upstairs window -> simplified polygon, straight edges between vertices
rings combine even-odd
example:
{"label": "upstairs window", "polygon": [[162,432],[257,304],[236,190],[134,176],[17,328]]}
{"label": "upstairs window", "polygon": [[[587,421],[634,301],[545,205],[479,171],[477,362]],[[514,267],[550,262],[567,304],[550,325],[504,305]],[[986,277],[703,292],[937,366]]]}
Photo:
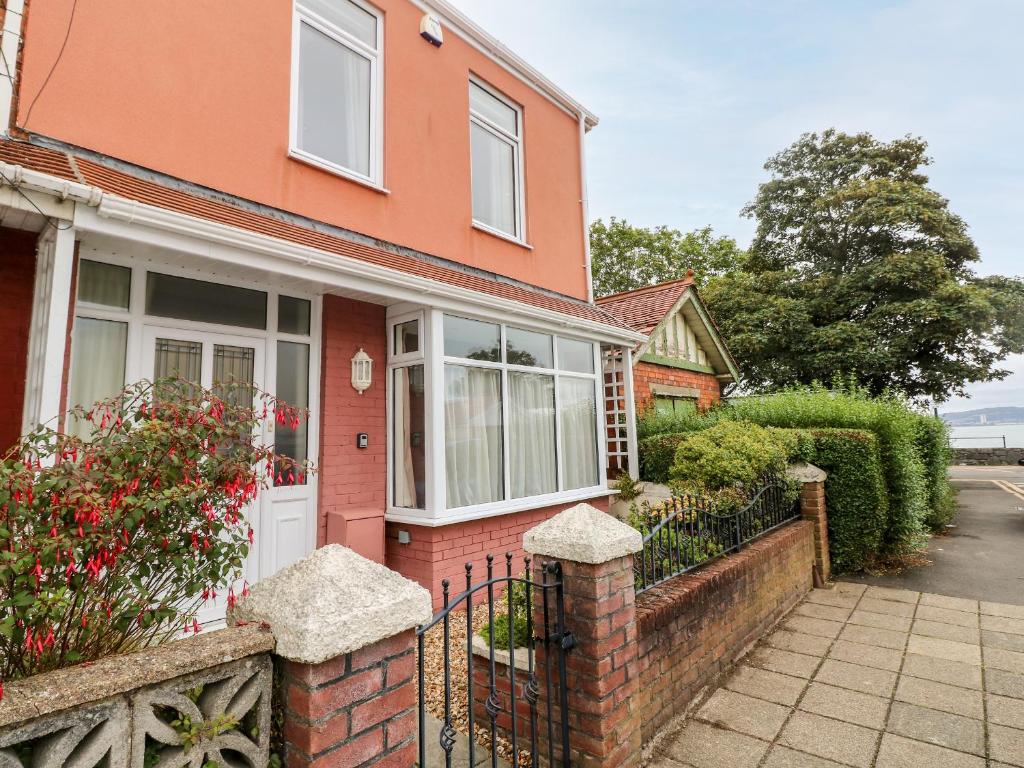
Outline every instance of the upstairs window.
{"label": "upstairs window", "polygon": [[522,151],[522,113],[520,108],[483,85],[471,80],[469,86],[473,221],[476,226],[518,240],[523,240],[522,189],[521,157]]}
{"label": "upstairs window", "polygon": [[381,183],[381,161],[380,59],[382,48],[382,17],[369,6],[349,0],[298,0],[295,6],[291,154],[326,169],[376,185]]}

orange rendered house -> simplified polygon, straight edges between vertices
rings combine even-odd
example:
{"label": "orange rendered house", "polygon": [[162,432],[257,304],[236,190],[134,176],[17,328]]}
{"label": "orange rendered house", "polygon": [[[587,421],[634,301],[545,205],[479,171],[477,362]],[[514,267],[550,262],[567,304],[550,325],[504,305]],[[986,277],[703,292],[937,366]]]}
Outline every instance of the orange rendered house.
{"label": "orange rendered house", "polygon": [[[280,448],[320,466],[304,483],[272,487],[251,513],[258,541],[246,567],[250,581],[267,576],[326,543],[341,542],[416,579],[438,594],[441,579],[463,575],[463,562],[521,546],[521,531],[573,503],[607,503],[605,406],[610,390],[603,369],[646,337],[591,300],[583,142],[597,118],[443,0],[256,0],[240,4],[8,0],[1,12],[3,57],[13,77],[0,79],[0,324],[4,331],[0,444],[10,446],[23,430],[58,417],[67,407],[116,393],[127,382],[174,372],[208,385],[224,376],[242,377],[312,412],[309,426],[268,435]],[[626,391],[629,376],[619,377],[613,395]]]}

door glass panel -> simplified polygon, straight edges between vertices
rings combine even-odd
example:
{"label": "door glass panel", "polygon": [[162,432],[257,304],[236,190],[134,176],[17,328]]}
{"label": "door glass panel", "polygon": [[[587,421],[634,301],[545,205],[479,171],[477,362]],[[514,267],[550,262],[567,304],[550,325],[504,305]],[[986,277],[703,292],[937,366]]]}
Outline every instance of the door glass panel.
{"label": "door glass panel", "polygon": [[202,346],[199,342],[157,338],[155,342],[154,380],[173,378],[181,380],[182,384],[178,386],[162,387],[158,393],[161,399],[174,399],[175,390],[181,388],[185,382],[195,385],[201,384]]}
{"label": "door glass panel", "polygon": [[250,407],[255,394],[253,387],[255,351],[253,348],[216,344],[213,350],[213,391],[219,397],[235,406]]}
{"label": "door glass panel", "polygon": [[[309,404],[309,345],[300,343],[279,341],[277,345],[277,396],[291,406],[301,409],[307,408]],[[308,458],[308,418],[302,418],[295,430],[288,424],[275,423],[275,451],[302,463]],[[299,485],[300,475],[292,471],[290,478],[288,469],[281,462],[275,469],[274,485]],[[303,485],[306,477],[301,476]]]}
{"label": "door glass panel", "polygon": [[221,284],[151,272],[147,274],[146,297],[146,313],[150,315],[218,324],[260,329],[266,329],[267,296],[265,292]]}

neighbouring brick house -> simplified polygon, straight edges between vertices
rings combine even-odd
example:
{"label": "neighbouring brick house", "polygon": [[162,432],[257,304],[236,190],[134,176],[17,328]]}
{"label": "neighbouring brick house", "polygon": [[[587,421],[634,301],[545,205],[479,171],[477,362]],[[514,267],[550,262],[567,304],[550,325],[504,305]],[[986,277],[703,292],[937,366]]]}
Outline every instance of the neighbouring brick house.
{"label": "neighbouring brick house", "polygon": [[645,335],[591,301],[583,150],[596,117],[443,0],[255,0],[241,14],[236,4],[8,0],[0,10],[3,58],[16,70],[0,80],[0,362],[0,449],[37,423],[55,420],[68,406],[115,394],[127,382],[175,373],[205,385],[240,377],[311,411],[308,425],[270,429],[265,437],[299,459],[314,459],[320,470],[300,483],[275,485],[249,513],[258,537],[245,569],[250,582],[268,576],[326,543],[340,542],[421,582],[439,599],[441,579],[463,577],[463,563],[493,551],[520,550],[522,530],[578,501],[607,505],[604,361],[628,356]]}
{"label": "neighbouring brick house", "polygon": [[738,382],[739,372],[726,344],[698,293],[691,271],[685,278],[634,290],[597,298],[597,304],[648,338],[639,344],[633,354],[633,388],[637,413],[652,407],[664,412],[694,406],[703,409],[710,407],[719,401],[726,386]]}

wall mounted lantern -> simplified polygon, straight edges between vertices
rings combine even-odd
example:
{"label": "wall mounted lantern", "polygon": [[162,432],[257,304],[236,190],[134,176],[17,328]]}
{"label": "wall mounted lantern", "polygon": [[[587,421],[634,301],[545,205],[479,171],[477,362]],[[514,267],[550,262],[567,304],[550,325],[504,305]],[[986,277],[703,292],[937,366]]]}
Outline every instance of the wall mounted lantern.
{"label": "wall mounted lantern", "polygon": [[353,387],[360,395],[371,385],[372,379],[372,370],[373,360],[361,347],[358,352],[354,355],[351,361],[351,382]]}

